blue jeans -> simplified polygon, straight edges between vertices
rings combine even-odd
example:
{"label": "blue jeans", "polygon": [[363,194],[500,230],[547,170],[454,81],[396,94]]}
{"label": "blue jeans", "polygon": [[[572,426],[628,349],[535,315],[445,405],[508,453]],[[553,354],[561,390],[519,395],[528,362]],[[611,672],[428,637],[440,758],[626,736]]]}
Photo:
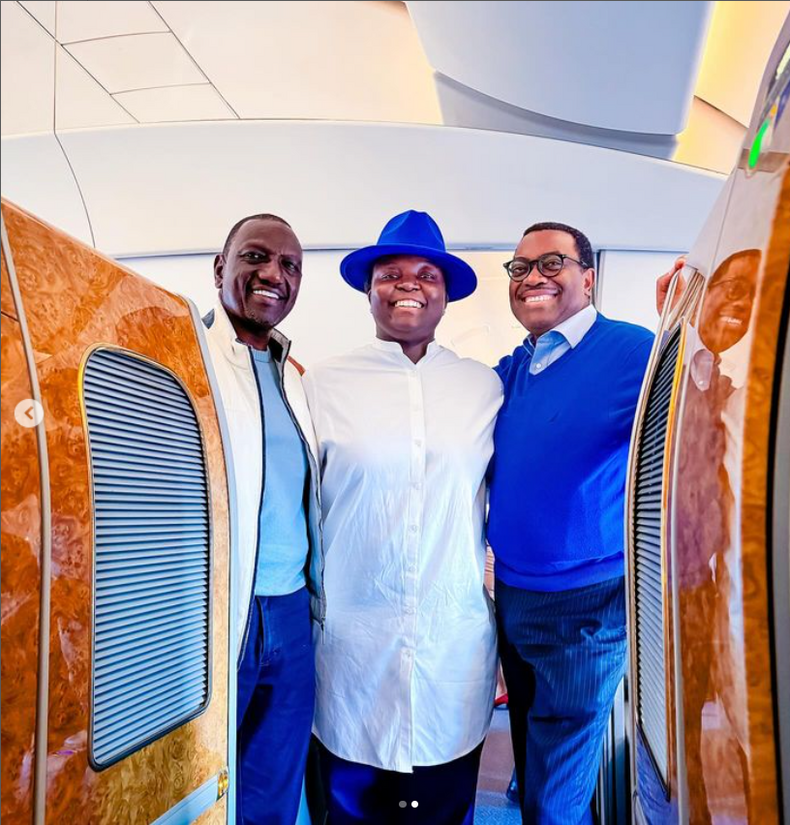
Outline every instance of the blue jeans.
{"label": "blue jeans", "polygon": [[294,825],[298,812],[314,710],[315,694],[314,663],[308,590],[303,588],[292,594],[268,597],[256,596],[252,603],[248,641],[239,667],[237,709],[238,739],[237,750],[238,764],[237,825]]}
{"label": "blue jeans", "polygon": [[603,739],[615,693],[624,672],[626,656],[625,597],[623,576],[585,587],[557,592],[528,591],[496,581],[495,592],[500,654],[507,688],[511,731],[523,821],[532,825],[592,825],[590,806],[600,764]]}

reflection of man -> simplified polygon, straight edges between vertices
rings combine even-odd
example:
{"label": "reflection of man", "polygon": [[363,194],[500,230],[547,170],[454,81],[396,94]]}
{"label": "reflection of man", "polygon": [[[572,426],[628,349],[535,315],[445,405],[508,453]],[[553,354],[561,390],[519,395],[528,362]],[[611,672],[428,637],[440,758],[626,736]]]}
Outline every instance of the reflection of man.
{"label": "reflection of man", "polygon": [[748,328],[756,286],[756,277],[760,259],[760,253],[756,248],[735,253],[721,263],[708,284],[700,316],[699,333],[703,344],[713,353],[719,355],[741,340]]}
{"label": "reflection of man", "polygon": [[[703,777],[704,773],[701,757],[702,715],[704,704],[727,687],[725,683],[714,685],[713,671],[726,669],[730,634],[728,602],[730,580],[726,557],[733,544],[731,536],[734,496],[726,464],[728,435],[725,422],[735,391],[730,377],[722,373],[722,354],[743,339],[749,325],[760,259],[758,250],[736,252],[721,263],[707,285],[697,324],[700,346],[690,355],[690,379],[686,388],[681,433],[692,434],[682,439],[676,495],[676,538],[679,563],[679,601],[683,625],[691,630],[685,635],[682,649],[686,759],[689,776]],[[690,820],[701,823],[711,822],[704,783],[689,783]],[[747,776],[743,774],[744,794],[746,798]]]}
{"label": "reflection of man", "polygon": [[297,816],[314,708],[314,667],[309,603],[318,619],[323,619],[322,562],[318,522],[320,511],[313,431],[298,369],[288,358],[290,342],[274,328],[291,310],[298,295],[302,272],[302,247],[289,225],[279,217],[264,214],[244,218],[233,227],[213,267],[220,301],[206,319],[208,341],[231,437],[237,525],[234,592],[238,638],[230,641],[238,647],[238,763],[237,822],[293,825]]}
{"label": "reflection of man", "polygon": [[542,223],[528,228],[507,268],[510,278],[511,311],[530,333],[522,344],[496,368],[505,386],[505,399],[495,432],[495,456],[492,470],[488,537],[496,558],[496,598],[502,662],[507,684],[512,736],[524,822],[577,825],[592,821],[590,810],[606,723],[625,664],[626,646],[623,534],[625,475],[632,423],[653,336],[644,328],[603,318],[590,303],[595,273],[590,242],[580,231],[562,224]]}

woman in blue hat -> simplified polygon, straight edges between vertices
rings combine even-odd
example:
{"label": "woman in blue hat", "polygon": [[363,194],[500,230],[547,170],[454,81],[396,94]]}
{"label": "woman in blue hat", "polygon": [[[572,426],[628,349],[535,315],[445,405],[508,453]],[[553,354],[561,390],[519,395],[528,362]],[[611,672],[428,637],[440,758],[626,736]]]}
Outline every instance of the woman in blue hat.
{"label": "woman in blue hat", "polygon": [[449,301],[462,300],[474,291],[477,281],[470,266],[447,251],[439,228],[427,213],[408,211],[388,221],[376,245],[354,251],[341,262],[341,275],[350,286],[367,294],[377,333],[371,344],[318,365],[306,375],[306,388],[318,439],[322,478],[327,608],[325,629],[316,640],[317,702],[314,730],[319,740],[330,824],[405,822],[438,825],[472,825],[480,754],[490,721],[496,682],[496,635],[493,609],[484,585],[485,548],[484,539],[485,473],[493,451],[493,428],[502,399],[501,383],[492,369],[435,344],[435,332]]}

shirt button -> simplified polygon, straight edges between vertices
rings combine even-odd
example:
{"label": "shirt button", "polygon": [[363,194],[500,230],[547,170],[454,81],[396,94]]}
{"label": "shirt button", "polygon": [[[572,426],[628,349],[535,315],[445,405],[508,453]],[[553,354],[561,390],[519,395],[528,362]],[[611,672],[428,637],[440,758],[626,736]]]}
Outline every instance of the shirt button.
{"label": "shirt button", "polygon": [[416,490],[420,490],[422,486],[423,485],[419,482],[413,482],[413,488]]}
{"label": "shirt button", "polygon": [[542,369],[542,365],[543,366],[541,363],[537,363],[536,365],[536,369]]}
{"label": "shirt button", "polygon": [[422,440],[420,439],[415,439],[414,442],[415,446],[419,447],[420,446],[422,445]]}
{"label": "shirt button", "polygon": [[408,571],[412,573],[416,572],[417,569],[416,564],[410,564],[408,567]]}
{"label": "shirt button", "polygon": [[418,529],[417,525],[411,525],[409,529],[410,529],[410,532],[415,533],[416,533]]}
{"label": "shirt button", "polygon": [[407,606],[405,609],[406,614],[411,615],[415,614],[415,608],[412,606]]}

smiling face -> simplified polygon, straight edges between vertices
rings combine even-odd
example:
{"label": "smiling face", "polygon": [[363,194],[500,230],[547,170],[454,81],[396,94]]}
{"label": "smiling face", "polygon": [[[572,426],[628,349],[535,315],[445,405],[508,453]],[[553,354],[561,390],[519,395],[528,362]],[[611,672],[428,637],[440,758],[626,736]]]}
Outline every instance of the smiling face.
{"label": "smiling face", "polygon": [[379,259],[373,265],[369,298],[378,338],[410,345],[425,343],[433,340],[436,328],[444,312],[447,302],[445,282],[441,269],[426,258],[407,255],[396,255]]}
{"label": "smiling face", "polygon": [[[519,282],[511,280],[509,293],[512,312],[521,324],[537,338],[590,304],[595,271],[567,259],[563,268],[555,277],[543,276],[535,264],[527,278]],[[579,254],[573,236],[564,231],[554,230],[540,230],[524,235],[515,252],[514,259],[530,261],[548,253],[564,254],[579,259]]]}
{"label": "smiling face", "polygon": [[720,354],[741,340],[748,329],[755,295],[756,283],[760,260],[760,252],[756,250],[744,250],[726,259],[718,268],[708,283],[702,307],[699,325],[700,337],[705,346],[713,353]]}
{"label": "smiling face", "polygon": [[215,284],[219,291],[220,300],[241,340],[250,343],[250,337],[267,341],[269,332],[286,317],[293,307],[299,291],[302,269],[302,248],[294,233],[286,224],[271,220],[252,219],[240,227],[226,252],[217,256],[214,263]]}

